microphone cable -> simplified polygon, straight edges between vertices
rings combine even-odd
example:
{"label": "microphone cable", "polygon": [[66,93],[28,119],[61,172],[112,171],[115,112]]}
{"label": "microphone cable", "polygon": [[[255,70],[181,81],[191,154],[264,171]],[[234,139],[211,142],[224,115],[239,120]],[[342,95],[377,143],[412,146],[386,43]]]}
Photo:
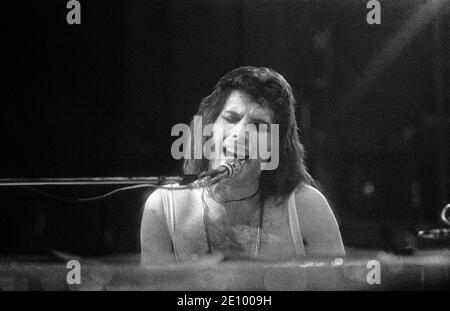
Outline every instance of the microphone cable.
{"label": "microphone cable", "polygon": [[[91,197],[75,198],[59,195],[38,189],[30,186],[32,182],[20,181],[6,184],[3,186],[8,186],[17,187],[37,194],[46,197],[60,201],[72,203],[88,202],[102,200],[121,192],[141,188],[151,188],[171,190],[182,190],[200,188],[210,186],[227,178],[233,177],[241,171],[241,161],[236,160],[232,162],[227,162],[223,164],[217,169],[203,172],[193,178],[193,175],[185,175],[178,179],[180,179],[177,186],[170,186],[178,183],[176,181],[172,181],[171,183],[164,185],[145,183],[122,187],[113,190],[103,194]],[[40,185],[54,185],[54,182],[41,182]],[[158,183],[164,183],[167,178],[158,178]],[[194,179],[187,184],[181,185],[179,182],[188,181]],[[71,185],[87,184],[86,182],[84,183],[75,183]]]}
{"label": "microphone cable", "polygon": [[173,187],[167,186],[163,186],[148,184],[141,184],[139,185],[135,185],[122,187],[118,188],[106,193],[97,196],[80,198],[74,198],[55,194],[28,186],[17,186],[17,187],[34,193],[39,195],[60,201],[71,203],[78,203],[96,201],[100,200],[105,199],[114,195],[121,192],[141,188],[157,188],[171,190],[179,190],[192,189],[191,187],[185,186]]}

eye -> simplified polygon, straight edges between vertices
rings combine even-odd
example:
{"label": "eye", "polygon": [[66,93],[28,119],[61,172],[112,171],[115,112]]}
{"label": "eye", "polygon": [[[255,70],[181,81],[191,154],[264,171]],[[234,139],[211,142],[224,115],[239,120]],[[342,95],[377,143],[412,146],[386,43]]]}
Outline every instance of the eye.
{"label": "eye", "polygon": [[239,121],[239,118],[235,116],[227,115],[222,115],[221,118],[230,123],[235,123]]}

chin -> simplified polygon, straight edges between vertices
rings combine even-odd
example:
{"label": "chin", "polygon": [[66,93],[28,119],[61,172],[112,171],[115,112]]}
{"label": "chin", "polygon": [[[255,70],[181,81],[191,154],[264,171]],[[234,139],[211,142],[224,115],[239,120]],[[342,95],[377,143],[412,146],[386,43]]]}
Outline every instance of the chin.
{"label": "chin", "polygon": [[240,174],[239,175],[235,177],[230,179],[230,181],[236,181],[243,182],[252,179],[256,177],[259,178],[261,171],[259,166],[259,162],[250,160],[250,162],[245,163]]}

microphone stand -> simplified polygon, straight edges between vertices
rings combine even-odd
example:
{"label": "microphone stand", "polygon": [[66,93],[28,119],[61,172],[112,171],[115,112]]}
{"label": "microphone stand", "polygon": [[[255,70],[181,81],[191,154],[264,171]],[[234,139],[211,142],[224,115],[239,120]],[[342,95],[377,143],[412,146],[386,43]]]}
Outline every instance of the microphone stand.
{"label": "microphone stand", "polygon": [[147,184],[160,185],[167,182],[174,183],[181,183],[187,179],[197,178],[194,176],[187,175],[183,177],[174,176],[146,177],[86,177],[64,178],[0,178],[0,187],[19,186],[43,186],[66,185],[126,185]]}
{"label": "microphone stand", "polygon": [[193,187],[200,186],[217,182],[225,178],[231,177],[235,175],[241,170],[241,165],[247,160],[237,160],[232,162],[228,162],[222,165],[221,169],[217,169],[202,173],[198,175],[167,176],[151,177],[94,177],[54,178],[0,178],[0,187],[41,186],[70,185],[137,185],[141,184],[158,185],[165,183],[169,183],[192,184]]}

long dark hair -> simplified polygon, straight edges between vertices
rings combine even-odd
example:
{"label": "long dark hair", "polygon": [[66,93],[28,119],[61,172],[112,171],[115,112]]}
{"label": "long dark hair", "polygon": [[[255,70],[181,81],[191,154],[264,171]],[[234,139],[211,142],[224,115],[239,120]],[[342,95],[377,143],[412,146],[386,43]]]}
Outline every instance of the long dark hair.
{"label": "long dark hair", "polygon": [[[228,97],[232,91],[237,90],[244,92],[260,105],[270,108],[274,113],[273,123],[279,124],[279,166],[273,170],[262,170],[260,180],[261,193],[264,199],[272,198],[282,199],[288,196],[296,187],[300,183],[313,185],[315,183],[307,171],[304,161],[305,154],[303,146],[299,141],[295,110],[297,104],[290,86],[281,74],[272,69],[264,67],[252,67],[248,66],[235,69],[228,73],[219,80],[212,93],[202,100],[195,116],[202,116],[203,127],[207,124],[214,123],[222,111]],[[208,168],[209,159],[203,158],[201,159],[184,159],[183,169],[185,174],[198,174]],[[207,138],[203,137],[202,146]],[[191,131],[193,126],[191,121]]]}

